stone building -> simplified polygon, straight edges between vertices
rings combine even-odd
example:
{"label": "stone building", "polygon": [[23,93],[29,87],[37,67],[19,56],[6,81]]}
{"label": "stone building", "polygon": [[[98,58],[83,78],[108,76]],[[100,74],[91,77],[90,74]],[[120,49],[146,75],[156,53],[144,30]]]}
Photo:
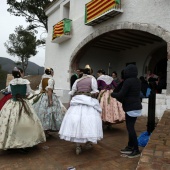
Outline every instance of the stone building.
{"label": "stone building", "polygon": [[[170,0],[164,0],[100,0],[54,0],[45,10],[45,12],[48,17],[48,35],[46,41],[46,51],[45,66],[54,68],[56,84],[56,88],[61,89],[60,94],[63,102],[68,104],[69,100],[68,93],[70,86],[70,77],[76,68],[83,67],[88,64],[94,69],[94,76],[98,69],[103,69],[110,74],[111,72],[116,70],[120,77],[120,72],[127,64],[132,63],[137,65],[139,72],[139,76],[145,76],[148,70],[152,71],[156,74],[164,74],[167,78],[167,88],[159,99],[163,99],[164,101],[159,100],[157,104],[160,105],[159,111],[161,112],[170,107],[170,23]],[[161,105],[165,105],[162,108]]]}

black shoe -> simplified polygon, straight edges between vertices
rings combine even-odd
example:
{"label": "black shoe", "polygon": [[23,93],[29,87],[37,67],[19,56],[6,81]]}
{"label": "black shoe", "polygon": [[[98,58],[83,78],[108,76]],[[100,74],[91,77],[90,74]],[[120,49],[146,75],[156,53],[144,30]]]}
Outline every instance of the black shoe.
{"label": "black shoe", "polygon": [[121,153],[126,154],[131,154],[133,152],[133,148],[132,147],[126,146],[125,148],[120,150]]}
{"label": "black shoe", "polygon": [[141,151],[134,150],[134,151],[126,157],[131,158],[139,157],[141,153],[139,152]]}

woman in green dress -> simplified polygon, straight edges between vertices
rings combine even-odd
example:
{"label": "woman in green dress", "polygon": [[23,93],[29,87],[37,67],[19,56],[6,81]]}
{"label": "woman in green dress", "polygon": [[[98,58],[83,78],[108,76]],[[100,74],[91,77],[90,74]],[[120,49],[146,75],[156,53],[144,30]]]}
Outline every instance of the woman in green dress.
{"label": "woman in green dress", "polygon": [[15,67],[12,72],[14,79],[10,81],[8,89],[10,92],[11,90],[12,98],[7,101],[0,112],[0,149],[23,148],[31,147],[38,144],[38,143],[45,142],[46,140],[44,132],[41,123],[34,110],[32,106],[27,99],[27,97],[31,91],[30,84],[28,80],[21,78],[21,74],[18,68],[16,67]]}

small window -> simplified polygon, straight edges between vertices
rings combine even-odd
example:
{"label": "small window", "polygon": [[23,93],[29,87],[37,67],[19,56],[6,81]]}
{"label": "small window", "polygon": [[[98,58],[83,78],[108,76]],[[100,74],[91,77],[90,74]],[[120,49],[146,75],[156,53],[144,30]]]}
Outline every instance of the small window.
{"label": "small window", "polygon": [[70,1],[66,3],[63,7],[63,18],[65,18],[69,19],[70,15]]}

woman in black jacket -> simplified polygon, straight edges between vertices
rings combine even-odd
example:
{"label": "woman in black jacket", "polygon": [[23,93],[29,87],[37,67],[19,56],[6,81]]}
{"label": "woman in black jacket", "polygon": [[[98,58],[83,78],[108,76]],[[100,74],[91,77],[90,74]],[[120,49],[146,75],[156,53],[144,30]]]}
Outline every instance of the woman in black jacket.
{"label": "woman in black jacket", "polygon": [[137,78],[138,72],[137,68],[135,65],[129,64],[124,70],[124,79],[125,79],[121,90],[117,93],[114,92],[110,95],[120,101],[122,101],[123,108],[126,113],[126,125],[128,133],[129,138],[128,145],[123,149],[120,152],[124,154],[127,154],[128,157],[131,158],[135,157],[140,156],[140,150],[139,152],[137,137],[136,132],[134,127],[137,119],[137,117],[141,115],[141,111],[142,107],[140,97],[141,83],[139,79]]}

